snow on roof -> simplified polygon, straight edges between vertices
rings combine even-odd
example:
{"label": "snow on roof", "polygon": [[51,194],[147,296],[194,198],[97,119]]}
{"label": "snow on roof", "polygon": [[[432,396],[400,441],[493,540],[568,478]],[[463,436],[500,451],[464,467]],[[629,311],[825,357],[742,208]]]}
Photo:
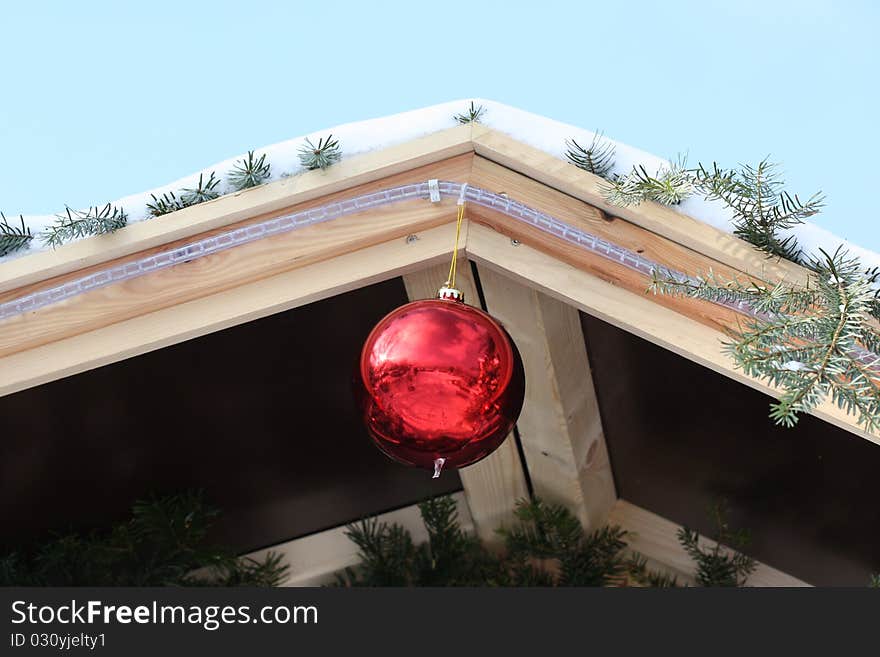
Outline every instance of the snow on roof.
{"label": "snow on roof", "polygon": [[[339,140],[344,158],[412,140],[457,125],[453,115],[466,110],[471,99],[454,101],[389,116],[345,124],[297,137],[255,150],[258,155],[265,153],[271,166],[272,180],[302,172],[298,153],[306,137],[315,142],[331,133]],[[482,105],[486,112],[479,117],[481,124],[504,133],[519,141],[559,158],[564,158],[565,141],[572,138],[581,143],[590,144],[595,132],[560,122],[491,100],[473,99],[474,105]],[[235,162],[246,154],[240,154],[158,188],[127,196],[111,203],[127,212],[129,224],[150,219],[146,206],[153,198],[168,192],[178,193],[181,188],[197,186],[200,175],[215,172],[223,180],[219,191],[226,192],[225,177]],[[880,267],[880,255],[843,239],[816,224],[804,223],[793,228],[788,234],[794,234],[805,253],[817,255],[819,247],[831,253],[842,244],[867,267]],[[731,215],[722,203],[693,196],[673,209],[728,232],[732,232]],[[615,173],[626,174],[636,165],[642,165],[650,173],[655,173],[667,160],[614,140],[605,134],[605,140],[615,145]],[[36,236],[55,220],[55,215],[24,216],[25,223]],[[0,258],[0,262],[48,249],[37,236],[31,243],[31,248]]]}

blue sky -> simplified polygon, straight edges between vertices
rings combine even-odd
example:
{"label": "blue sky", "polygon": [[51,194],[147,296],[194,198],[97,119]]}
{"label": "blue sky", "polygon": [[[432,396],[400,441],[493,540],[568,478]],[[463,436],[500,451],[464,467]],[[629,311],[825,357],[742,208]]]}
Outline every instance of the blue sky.
{"label": "blue sky", "polygon": [[878,74],[880,11],[875,3],[858,1],[614,2],[474,2],[466,3],[364,2],[84,2],[31,2],[4,5],[0,53],[3,63],[3,101],[0,105],[0,208],[8,215],[46,213],[105,201],[160,185],[228,156],[314,130],[468,96],[486,97],[587,128],[666,157],[687,150],[692,161],[754,162],[769,154],[784,164],[790,189],[806,197],[821,188],[829,203],[816,222],[870,249],[880,252],[880,222],[874,208],[874,161],[880,150]]}

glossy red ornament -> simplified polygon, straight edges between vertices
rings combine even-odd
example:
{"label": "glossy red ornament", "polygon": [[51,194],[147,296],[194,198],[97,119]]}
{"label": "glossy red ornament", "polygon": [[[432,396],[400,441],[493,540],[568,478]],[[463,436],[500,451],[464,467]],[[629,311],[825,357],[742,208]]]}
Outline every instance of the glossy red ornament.
{"label": "glossy red ornament", "polygon": [[514,426],[522,407],[524,395],[524,372],[518,351],[504,328],[486,313],[455,300],[433,299],[409,303],[391,312],[376,325],[365,342],[355,380],[355,390],[368,432],[375,443],[386,455],[402,463],[434,470],[435,477],[442,467],[463,467],[484,458],[499,446]]}

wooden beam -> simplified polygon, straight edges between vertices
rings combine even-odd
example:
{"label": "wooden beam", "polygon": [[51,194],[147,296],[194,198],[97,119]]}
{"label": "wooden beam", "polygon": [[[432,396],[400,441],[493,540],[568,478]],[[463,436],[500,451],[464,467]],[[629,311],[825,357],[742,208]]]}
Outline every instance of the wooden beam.
{"label": "wooden beam", "polygon": [[[513,246],[507,236],[472,222],[469,226],[467,248],[468,257],[480,264],[480,271],[487,267],[546,293],[551,296],[724,375],[772,396],[778,396],[777,390],[763,382],[744,375],[722,351],[723,333],[696,322],[642,294],[636,294],[601,280],[590,274],[523,244]],[[812,413],[818,417],[867,440],[880,444],[880,435],[867,432],[856,424],[856,419],[827,400]]]}
{"label": "wooden beam", "polygon": [[[741,277],[741,272],[712,261],[668,239],[628,222],[608,216],[596,208],[477,156],[473,162],[472,184],[497,193],[503,192],[531,207],[558,218],[575,228],[597,236],[649,259],[679,271],[712,271],[724,278]],[[469,220],[473,223],[487,226],[511,239],[544,252],[562,261],[595,275],[603,280],[642,295],[650,283],[650,276],[628,268],[619,262],[600,255],[494,210],[473,205],[468,208]],[[735,311],[704,301],[669,295],[658,295],[652,301],[674,309],[719,331],[735,325],[742,319]]]}
{"label": "wooden beam", "polygon": [[548,502],[562,503],[576,514],[588,530],[602,526],[616,498],[614,483],[582,330],[577,310],[561,302],[500,274],[496,270],[480,267],[479,275],[488,311],[504,325],[519,348],[526,373],[526,395],[524,407],[517,425],[534,493]]}
{"label": "wooden beam", "polygon": [[[252,242],[163,270],[87,292],[65,301],[5,320],[0,323],[0,357],[73,336],[291,270],[453,221],[456,213],[454,200],[447,199],[440,203],[417,200],[404,201]],[[322,199],[322,204],[412,182],[423,181],[430,177],[465,177],[470,170],[471,156],[465,155],[378,181]],[[96,266],[1,295],[0,301],[64,283],[72,278],[96,271]],[[153,254],[154,249],[102,265],[108,267]],[[234,226],[245,226],[265,217],[260,217]],[[162,247],[167,250],[182,244],[173,243]],[[298,206],[285,212],[302,210],[305,206]],[[217,234],[213,231],[198,237]]]}
{"label": "wooden beam", "polygon": [[[279,553],[290,567],[289,575],[281,586],[320,586],[333,582],[335,573],[359,563],[358,549],[345,534],[345,527],[341,526],[244,555],[257,559],[262,559],[270,552]],[[428,536],[417,505],[414,505],[376,516],[378,521],[401,526],[410,532],[417,544],[427,540]],[[457,503],[461,528],[465,531],[472,531],[473,525],[463,493],[457,493],[452,496]]]}
{"label": "wooden beam", "polygon": [[258,216],[266,215],[361,185],[473,151],[470,126],[458,126],[401,144],[344,159],[329,169],[305,172],[271,183],[225,196],[160,217],[134,223],[112,234],[94,237],[64,245],[54,250],[37,253],[0,264],[0,292],[13,289],[183,239]]}
{"label": "wooden beam", "polygon": [[474,151],[478,155],[600,209],[611,217],[619,217],[735,269],[757,278],[773,281],[785,280],[796,283],[806,283],[812,274],[806,269],[783,259],[773,258],[744,241],[701,221],[668,207],[650,201],[626,208],[608,204],[602,193],[603,179],[582,170],[561,159],[485,126],[474,127],[473,138]]}
{"label": "wooden beam", "polygon": [[[502,541],[495,530],[502,525],[510,525],[513,521],[516,500],[529,497],[526,480],[514,435],[511,433],[498,449],[485,459],[459,471],[470,511],[478,535],[484,543],[497,548]],[[446,279],[448,271],[448,263],[443,263],[406,274],[403,278],[410,301],[435,297],[438,289]],[[463,293],[467,303],[480,307],[479,296],[468,262],[459,260],[456,285]]]}
{"label": "wooden beam", "polygon": [[[689,557],[677,539],[677,533],[680,526],[664,518],[624,500],[618,500],[613,507],[608,518],[609,524],[616,525],[630,532],[628,549],[647,558],[649,567],[668,572],[676,576],[680,583],[694,584],[695,569],[693,560]],[[811,585],[762,563],[758,562],[756,569],[747,582],[748,586],[767,587],[803,587]],[[700,544],[710,548],[714,547],[717,543],[705,537],[700,537]]]}
{"label": "wooden beam", "polygon": [[184,303],[31,349],[0,358],[0,396],[134,356],[384,280],[448,259],[455,234],[454,222],[416,234],[414,239],[400,238]]}

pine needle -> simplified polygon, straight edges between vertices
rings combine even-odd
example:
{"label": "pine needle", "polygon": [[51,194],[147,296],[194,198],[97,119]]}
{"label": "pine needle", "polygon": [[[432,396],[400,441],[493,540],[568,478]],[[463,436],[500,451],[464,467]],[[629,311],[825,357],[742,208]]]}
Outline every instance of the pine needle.
{"label": "pine needle", "polygon": [[877,270],[867,270],[841,247],[832,254],[824,253],[807,264],[816,272],[815,281],[810,287],[801,288],[781,283],[769,285],[758,282],[720,281],[712,274],[682,281],[662,272],[655,272],[649,291],[692,297],[718,303],[743,303],[756,313],[732,331],[724,349],[742,371],[782,390],[778,402],[772,403],[770,416],[778,425],[795,426],[800,413],[812,411],[826,399],[857,418],[857,423],[869,431],[880,429],[880,333],[875,329],[874,319],[877,312]]}
{"label": "pine needle", "polygon": [[0,257],[7,255],[16,251],[28,248],[33,238],[30,230],[25,224],[23,217],[20,214],[20,226],[10,224],[4,214],[0,211]]}
{"label": "pine needle", "polygon": [[482,118],[486,111],[486,109],[481,105],[476,106],[472,100],[469,106],[465,112],[456,114],[452,118],[460,124],[465,124],[480,123]]}
{"label": "pine needle", "polygon": [[84,212],[66,208],[65,214],[56,216],[55,222],[40,235],[45,244],[55,248],[70,240],[90,236],[111,233],[127,225],[127,215],[123,210],[109,203],[101,208],[96,206]]}
{"label": "pine needle", "polygon": [[337,162],[341,159],[341,152],[338,140],[334,140],[330,134],[328,137],[319,139],[318,144],[314,145],[307,137],[299,151],[299,158],[302,166],[308,170],[325,169]]}
{"label": "pine needle", "polygon": [[228,183],[234,190],[239,191],[261,185],[269,179],[270,175],[270,166],[266,161],[266,154],[264,153],[258,158],[254,158],[254,151],[249,151],[246,158],[242,158],[235,163],[232,171],[228,174],[227,179]]}
{"label": "pine needle", "polygon": [[612,170],[614,166],[615,148],[614,143],[604,140],[601,133],[596,132],[589,146],[585,148],[576,142],[573,138],[566,140],[566,158],[577,167],[606,179],[610,181]]}
{"label": "pine needle", "polygon": [[207,180],[203,180],[203,174],[200,174],[197,187],[193,188],[182,188],[180,198],[184,207],[187,207],[218,198],[220,194],[216,189],[219,184],[220,180],[215,177],[215,172],[212,171]]}

